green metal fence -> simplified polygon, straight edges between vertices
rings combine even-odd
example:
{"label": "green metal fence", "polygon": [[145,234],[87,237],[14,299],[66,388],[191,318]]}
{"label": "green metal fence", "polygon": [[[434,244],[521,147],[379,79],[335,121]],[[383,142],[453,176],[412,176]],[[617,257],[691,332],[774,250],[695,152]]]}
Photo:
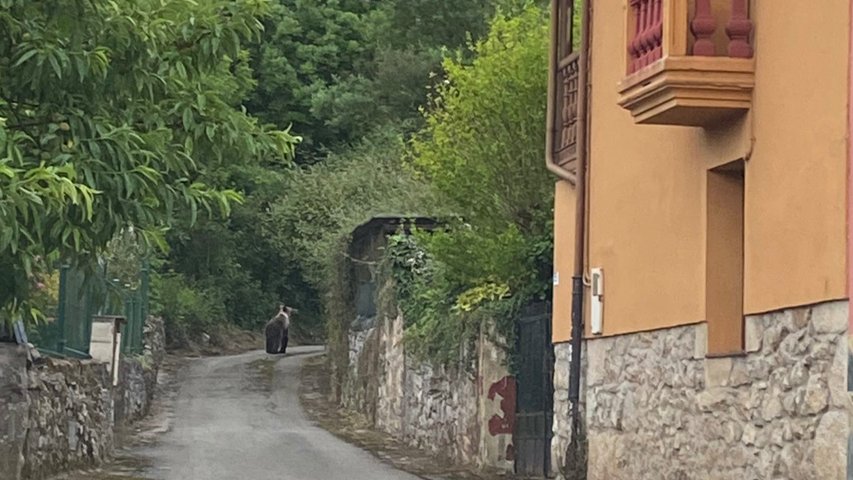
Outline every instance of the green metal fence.
{"label": "green metal fence", "polygon": [[56,356],[66,356],[84,358],[89,356],[89,348],[91,333],[91,317],[98,307],[94,304],[98,296],[94,294],[94,283],[85,281],[85,275],[80,271],[65,265],[59,268],[59,292],[57,305],[47,312],[47,322],[38,326],[29,334],[30,340],[44,353]]}
{"label": "green metal fence", "polygon": [[139,276],[139,280],[138,284],[132,288],[124,288],[120,290],[124,306],[124,315],[127,321],[122,334],[122,351],[125,353],[141,353],[143,349],[143,332],[145,320],[148,314],[149,286],[149,269],[147,263],[143,263]]}
{"label": "green metal fence", "polygon": [[102,315],[124,316],[127,322],[122,328],[122,352],[130,354],[141,353],[143,346],[143,327],[148,313],[149,271],[147,262],[143,262],[134,280],[126,283],[110,278],[108,266],[101,266],[92,273],[64,265],[59,269],[59,292],[56,306],[47,312],[47,322],[39,325],[29,332],[30,341],[43,353],[51,356],[81,358],[89,358],[93,316]]}

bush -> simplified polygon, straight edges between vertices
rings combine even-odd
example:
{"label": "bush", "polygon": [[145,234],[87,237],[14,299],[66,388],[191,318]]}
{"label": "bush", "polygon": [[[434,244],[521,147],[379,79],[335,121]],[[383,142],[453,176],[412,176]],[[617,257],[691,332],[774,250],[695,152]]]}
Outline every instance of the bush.
{"label": "bush", "polygon": [[543,233],[550,214],[553,184],[544,166],[544,149],[548,56],[548,23],[546,14],[538,6],[529,6],[517,17],[496,16],[487,37],[472,47],[476,55],[470,65],[452,57],[445,60],[446,81],[433,91],[430,108],[426,115],[427,126],[413,140],[413,163],[442,195],[451,200],[474,227],[488,229],[485,233],[502,232],[513,224],[525,235]]}
{"label": "bush", "polygon": [[448,200],[462,220],[449,224],[446,230],[395,238],[388,252],[400,306],[407,318],[407,345],[411,353],[444,363],[456,361],[480,329],[482,321],[495,322],[500,338],[513,345],[516,314],[526,303],[547,298],[550,293],[553,185],[543,164],[547,69],[548,21],[543,9],[531,2],[515,17],[497,15],[486,38],[473,46],[474,58],[470,64],[458,58],[445,59],[446,82],[433,91],[430,107],[425,116],[426,126],[411,142],[411,165],[427,179],[440,197]]}
{"label": "bush", "polygon": [[280,251],[287,253],[289,260],[300,267],[310,285],[322,292],[326,292],[336,271],[335,266],[346,258],[346,240],[354,228],[378,214],[415,214],[426,211],[435,213],[437,201],[428,186],[405,168],[401,160],[404,150],[402,138],[390,128],[375,133],[344,153],[332,155],[326,162],[294,171],[279,199],[272,207],[265,223],[268,238],[273,238]]}
{"label": "bush", "polygon": [[222,301],[220,292],[214,290],[202,288],[189,282],[183,275],[173,273],[152,276],[153,296],[152,312],[164,316],[167,339],[170,347],[185,347],[202,333],[209,333],[224,321],[225,315],[225,307]]}
{"label": "bush", "polygon": [[346,336],[350,323],[355,317],[349,279],[350,261],[347,254],[350,233],[358,226],[378,214],[398,214],[439,213],[438,201],[426,183],[416,177],[403,163],[404,145],[401,137],[393,128],[383,128],[344,152],[332,155],[323,163],[294,170],[278,200],[272,204],[264,223],[265,237],[270,238],[292,268],[297,269],[303,281],[299,285],[300,290],[309,294],[320,294],[328,344],[336,379],[340,380],[347,358]]}

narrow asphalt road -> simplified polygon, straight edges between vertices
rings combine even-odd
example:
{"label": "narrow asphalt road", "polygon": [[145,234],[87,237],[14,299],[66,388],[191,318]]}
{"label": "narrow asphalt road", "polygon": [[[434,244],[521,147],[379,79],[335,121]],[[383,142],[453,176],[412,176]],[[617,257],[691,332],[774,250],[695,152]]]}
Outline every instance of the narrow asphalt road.
{"label": "narrow asphalt road", "polygon": [[284,356],[270,356],[258,351],[235,356],[194,359],[178,376],[180,385],[173,408],[172,423],[168,431],[156,443],[137,452],[147,466],[144,472],[144,478],[166,480],[416,480],[414,476],[396,470],[363,451],[340,440],[308,420],[299,403],[298,396],[300,363],[306,356],[321,352],[323,347],[294,347]]}

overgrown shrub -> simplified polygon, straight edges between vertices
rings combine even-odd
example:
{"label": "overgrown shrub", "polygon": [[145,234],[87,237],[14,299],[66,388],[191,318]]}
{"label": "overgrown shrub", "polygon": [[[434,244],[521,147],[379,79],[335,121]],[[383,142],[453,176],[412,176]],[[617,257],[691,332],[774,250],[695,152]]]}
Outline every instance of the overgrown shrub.
{"label": "overgrown shrub", "polygon": [[435,210],[437,203],[427,184],[417,178],[404,167],[402,160],[404,145],[399,135],[392,129],[382,129],[345,152],[332,155],[323,163],[294,170],[278,200],[273,204],[265,222],[269,237],[274,239],[280,250],[286,252],[293,261],[302,265],[307,282],[322,290],[332,276],[333,266],[344,258],[346,244],[341,242],[357,226],[379,213],[412,214]]}
{"label": "overgrown shrub", "polygon": [[[389,278],[393,283],[395,301],[401,310],[406,321],[405,339],[408,352],[418,359],[445,365],[457,365],[466,360],[464,354],[472,354],[475,350],[471,348],[481,331],[494,331],[497,335],[491,339],[496,345],[503,346],[507,351],[511,369],[515,360],[512,352],[515,339],[515,318],[522,307],[534,297],[529,290],[513,294],[506,283],[484,281],[474,288],[458,281],[458,271],[429,253],[423,243],[429,243],[429,234],[423,232],[413,235],[395,235],[390,239],[379,281]],[[496,327],[483,329],[484,322]],[[439,237],[446,234],[432,233]]]}
{"label": "overgrown shrub", "polygon": [[470,64],[454,58],[444,60],[446,80],[433,91],[426,117],[427,126],[412,140],[413,152],[412,160],[416,168],[426,176],[434,187],[456,205],[457,209],[474,228],[486,228],[491,233],[502,232],[512,225],[525,235],[543,233],[550,214],[553,184],[543,165],[548,62],[548,22],[545,10],[531,4],[515,17],[499,15],[493,20],[488,36],[473,46],[475,57]]}
{"label": "overgrown shrub", "polygon": [[474,59],[469,63],[453,57],[443,62],[447,80],[434,91],[425,117],[427,126],[412,139],[411,164],[430,184],[441,198],[446,199],[462,220],[449,223],[444,230],[393,239],[388,251],[400,306],[407,320],[407,348],[411,353],[440,362],[454,362],[478,332],[483,321],[495,322],[498,336],[512,346],[514,339],[516,314],[527,302],[549,298],[552,255],[552,214],[553,186],[543,165],[548,32],[547,16],[541,7],[530,3],[516,16],[497,15],[486,38],[473,45]]}
{"label": "overgrown shrub", "polygon": [[394,129],[382,129],[344,152],[332,155],[323,163],[294,170],[278,200],[272,204],[263,224],[266,238],[270,238],[289,264],[300,271],[304,287],[315,290],[322,300],[329,348],[333,360],[338,359],[342,369],[346,359],[346,335],[350,322],[355,316],[348,279],[350,262],[347,253],[350,235],[354,228],[378,214],[437,214],[440,210],[436,197],[427,184],[413,175],[403,164],[404,142]]}
{"label": "overgrown shrub", "polygon": [[170,347],[185,347],[202,333],[211,333],[217,326],[222,324],[225,317],[225,307],[220,298],[220,293],[210,289],[203,288],[188,281],[183,275],[172,273],[152,276],[153,295],[152,311],[164,317],[167,339]]}

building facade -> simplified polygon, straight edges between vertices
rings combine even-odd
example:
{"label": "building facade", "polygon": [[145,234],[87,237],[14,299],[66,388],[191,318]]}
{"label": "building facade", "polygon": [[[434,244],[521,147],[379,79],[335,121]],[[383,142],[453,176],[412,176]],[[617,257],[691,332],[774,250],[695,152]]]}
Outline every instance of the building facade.
{"label": "building facade", "polygon": [[[580,413],[589,479],[846,479],[851,398],[848,392],[849,259],[851,1],[800,2],[795,0],[554,0],[548,163],[556,174],[553,333],[556,356],[552,457],[556,469],[564,466],[572,429],[568,396],[572,326],[572,272],[583,272],[584,331],[580,367]],[[570,26],[575,16],[585,17],[586,34],[578,53]],[[578,192],[583,192],[583,208],[577,211]]]}

